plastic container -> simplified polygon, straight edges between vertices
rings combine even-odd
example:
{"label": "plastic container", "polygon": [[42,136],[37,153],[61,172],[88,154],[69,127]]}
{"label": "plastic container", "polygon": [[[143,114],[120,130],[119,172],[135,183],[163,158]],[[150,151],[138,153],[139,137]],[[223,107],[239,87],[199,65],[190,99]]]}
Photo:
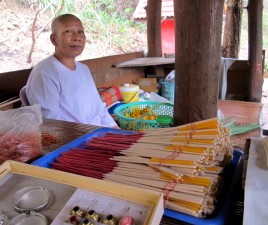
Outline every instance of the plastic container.
{"label": "plastic container", "polygon": [[172,126],[173,121],[173,117],[168,115],[158,115],[156,119],[158,129],[159,128],[167,128]]}
{"label": "plastic container", "polygon": [[160,90],[161,96],[167,99],[172,102],[174,102],[175,85],[175,83],[173,82],[167,82],[163,80],[160,80],[159,82],[160,86]]}
{"label": "plastic container", "polygon": [[130,84],[124,84],[121,86],[119,86],[119,89],[124,103],[137,102],[138,102],[139,98],[139,87],[138,85]]}

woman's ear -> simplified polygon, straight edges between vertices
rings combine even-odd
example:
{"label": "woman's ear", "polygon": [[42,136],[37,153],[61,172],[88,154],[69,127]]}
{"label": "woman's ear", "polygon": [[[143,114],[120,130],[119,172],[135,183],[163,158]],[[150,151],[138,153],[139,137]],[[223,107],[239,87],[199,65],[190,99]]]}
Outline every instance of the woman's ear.
{"label": "woman's ear", "polygon": [[56,45],[56,35],[55,34],[51,34],[50,36],[50,40],[55,47]]}

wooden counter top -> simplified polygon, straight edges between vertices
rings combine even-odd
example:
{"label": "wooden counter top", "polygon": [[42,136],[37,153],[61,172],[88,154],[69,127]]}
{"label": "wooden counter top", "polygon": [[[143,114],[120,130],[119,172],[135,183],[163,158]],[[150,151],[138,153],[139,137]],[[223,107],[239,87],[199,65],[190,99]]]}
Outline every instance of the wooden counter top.
{"label": "wooden counter top", "polygon": [[151,66],[161,65],[170,64],[174,64],[175,62],[175,58],[156,57],[155,57],[145,57],[141,58],[137,58],[130,60],[119,63],[112,65],[115,67],[134,67]]}
{"label": "wooden counter top", "polygon": [[99,128],[101,127],[85,124],[83,124],[65,121],[55,120],[43,118],[43,123],[40,128],[42,134],[47,134],[55,138],[55,143],[48,144],[46,145],[43,144],[43,154],[45,155],[52,151],[57,149],[70,142],[78,138]]}

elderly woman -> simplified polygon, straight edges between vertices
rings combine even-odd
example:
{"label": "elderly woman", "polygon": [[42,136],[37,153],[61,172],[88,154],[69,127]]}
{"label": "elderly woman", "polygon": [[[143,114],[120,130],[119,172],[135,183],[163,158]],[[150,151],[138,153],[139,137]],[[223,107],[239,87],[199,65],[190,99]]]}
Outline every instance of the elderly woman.
{"label": "elderly woman", "polygon": [[72,14],[65,14],[55,18],[51,24],[52,33],[50,39],[55,48],[55,53],[37,64],[33,69],[26,84],[26,94],[30,104],[40,104],[43,116],[48,118],[88,124],[109,127],[117,127],[117,125],[107,110],[99,95],[90,71],[87,66],[75,60],[77,56],[81,54],[85,46],[86,38],[81,20]]}

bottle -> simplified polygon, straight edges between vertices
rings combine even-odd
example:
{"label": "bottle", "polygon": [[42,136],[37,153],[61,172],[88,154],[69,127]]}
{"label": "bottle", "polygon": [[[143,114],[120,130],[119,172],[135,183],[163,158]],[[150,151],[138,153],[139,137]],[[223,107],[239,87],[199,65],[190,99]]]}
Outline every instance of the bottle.
{"label": "bottle", "polygon": [[159,128],[167,128],[172,126],[173,121],[173,117],[166,115],[158,115],[156,119],[158,129]]}

